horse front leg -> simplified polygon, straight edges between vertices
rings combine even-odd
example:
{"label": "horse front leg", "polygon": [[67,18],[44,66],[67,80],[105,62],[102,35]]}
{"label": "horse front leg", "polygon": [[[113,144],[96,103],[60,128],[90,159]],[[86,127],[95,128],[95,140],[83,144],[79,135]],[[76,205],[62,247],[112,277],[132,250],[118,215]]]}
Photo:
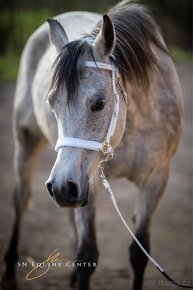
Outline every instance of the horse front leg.
{"label": "horse front leg", "polygon": [[5,271],[3,275],[2,284],[5,285],[10,284],[16,285],[15,276],[15,265],[18,259],[18,244],[20,228],[21,223],[24,212],[27,206],[30,195],[30,183],[33,170],[36,160],[44,146],[45,142],[41,137],[31,134],[29,130],[21,128],[17,128],[15,139],[14,165],[15,175],[16,178],[14,194],[13,193],[14,204],[15,218],[11,238],[5,257]]}
{"label": "horse front leg", "polygon": [[77,240],[77,260],[79,264],[76,268],[71,277],[71,286],[74,287],[78,283],[78,290],[89,290],[89,286],[90,278],[96,267],[98,259],[99,254],[97,246],[95,227],[95,198],[94,194],[90,192],[89,195],[89,202],[87,206],[75,209],[74,212],[74,218],[76,230]]}
{"label": "horse front leg", "polygon": [[[150,231],[151,218],[154,211],[158,203],[158,202],[164,191],[167,183],[168,177],[168,167],[160,169],[156,172],[148,183],[142,188],[140,193],[139,198],[136,209],[136,213],[134,217],[136,228],[136,236],[147,252],[150,252],[150,245],[149,241],[150,237]],[[147,265],[148,259],[138,246],[134,240],[130,247],[130,260],[133,271],[133,290],[141,290],[143,286],[143,277],[146,265]]]}

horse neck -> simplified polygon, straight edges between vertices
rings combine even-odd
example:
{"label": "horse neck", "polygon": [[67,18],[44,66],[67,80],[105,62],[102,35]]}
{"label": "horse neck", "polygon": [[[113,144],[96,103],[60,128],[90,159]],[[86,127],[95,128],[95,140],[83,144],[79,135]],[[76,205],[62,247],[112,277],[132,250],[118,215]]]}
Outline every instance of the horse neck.
{"label": "horse neck", "polygon": [[127,82],[127,93],[128,97],[127,112],[127,126],[133,128],[139,128],[144,126],[147,121],[152,123],[155,119],[157,115],[156,106],[155,107],[156,99],[156,76],[152,76],[152,81],[149,88],[148,87],[146,91],[143,90],[139,87],[131,86],[131,84]]}

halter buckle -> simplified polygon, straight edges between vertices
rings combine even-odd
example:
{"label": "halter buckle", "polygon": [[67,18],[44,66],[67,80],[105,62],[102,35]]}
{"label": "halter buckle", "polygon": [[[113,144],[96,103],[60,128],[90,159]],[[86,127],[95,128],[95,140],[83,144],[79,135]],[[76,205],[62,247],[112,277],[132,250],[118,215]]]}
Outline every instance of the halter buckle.
{"label": "halter buckle", "polygon": [[105,140],[102,144],[102,150],[101,148],[102,153],[106,156],[104,157],[108,159],[108,160],[113,158],[113,150],[110,144],[106,141]]}

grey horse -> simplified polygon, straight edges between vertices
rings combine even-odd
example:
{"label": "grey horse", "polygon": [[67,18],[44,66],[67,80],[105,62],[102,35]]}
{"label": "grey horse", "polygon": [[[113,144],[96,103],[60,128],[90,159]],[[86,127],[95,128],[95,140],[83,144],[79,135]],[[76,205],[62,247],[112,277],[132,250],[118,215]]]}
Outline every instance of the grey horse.
{"label": "grey horse", "polygon": [[[180,138],[183,122],[182,96],[179,82],[173,62],[169,54],[158,27],[148,11],[142,6],[124,1],[113,7],[103,18],[98,14],[87,12],[75,12],[65,13],[48,21],[50,30],[45,22],[29,39],[22,54],[14,102],[14,138],[15,144],[14,167],[16,179],[14,195],[15,221],[11,241],[5,258],[6,266],[4,281],[15,279],[15,264],[18,258],[17,250],[20,225],[23,214],[30,196],[30,183],[35,163],[47,143],[54,147],[58,138],[70,137],[102,142],[106,135],[113,112],[114,102],[111,73],[106,70],[83,66],[86,61],[94,61],[106,64],[112,63],[119,73],[115,81],[120,98],[119,114],[115,132],[110,141],[114,152],[114,158],[104,164],[106,176],[110,179],[124,177],[136,184],[140,191],[134,218],[137,238],[149,253],[149,232],[152,215],[165,189],[167,183],[171,158],[175,152]],[[95,199],[100,183],[98,167],[102,158],[102,152],[64,146],[60,149],[46,186],[49,194],[60,207],[73,207],[74,220],[77,238],[77,260],[97,262],[99,254],[96,241],[95,222]],[[133,241],[130,247],[130,259],[133,271],[133,290],[142,290],[144,271],[148,260]],[[96,267],[77,267],[71,278],[71,286],[78,284],[79,290],[88,290],[90,277]],[[125,90],[127,94],[127,101],[124,95]]]}

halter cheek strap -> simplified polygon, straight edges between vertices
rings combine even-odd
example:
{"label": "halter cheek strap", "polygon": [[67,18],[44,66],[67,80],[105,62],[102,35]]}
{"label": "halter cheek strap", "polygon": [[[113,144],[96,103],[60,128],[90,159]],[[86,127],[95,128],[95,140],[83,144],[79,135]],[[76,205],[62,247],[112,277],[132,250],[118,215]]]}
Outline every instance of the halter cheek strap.
{"label": "halter cheek strap", "polygon": [[113,158],[113,150],[111,145],[110,144],[110,140],[114,133],[117,122],[117,120],[119,113],[119,96],[116,89],[116,75],[117,71],[115,67],[113,65],[109,64],[91,61],[86,61],[84,65],[87,67],[97,68],[102,69],[108,70],[112,72],[112,86],[114,94],[114,110],[109,126],[106,137],[104,141],[100,143],[101,142],[87,140],[76,138],[69,137],[59,138],[55,147],[55,150],[58,152],[61,148],[66,147],[82,148],[85,149],[89,150],[100,151],[103,153],[105,160],[108,160]]}

